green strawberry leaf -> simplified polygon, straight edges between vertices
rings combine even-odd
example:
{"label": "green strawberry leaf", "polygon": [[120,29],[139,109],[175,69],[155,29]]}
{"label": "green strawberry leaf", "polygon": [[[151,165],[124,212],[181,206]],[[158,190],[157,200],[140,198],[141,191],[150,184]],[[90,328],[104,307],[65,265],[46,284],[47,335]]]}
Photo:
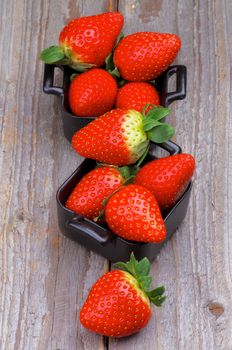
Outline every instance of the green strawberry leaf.
{"label": "green strawberry leaf", "polygon": [[136,278],[137,277],[136,272],[136,266],[138,263],[138,262],[135,258],[134,254],[132,251],[129,262],[127,262],[127,268],[130,273]]}
{"label": "green strawberry leaf", "polygon": [[125,271],[129,272],[127,268],[127,263],[119,262],[118,262],[114,264],[115,266]]}
{"label": "green strawberry leaf", "polygon": [[[117,79],[117,78],[119,79],[120,78],[120,74],[118,68],[114,65],[113,58],[113,52],[112,52],[106,57],[105,61],[106,65],[106,70],[110,75],[111,73],[111,76]],[[121,82],[120,83],[121,85]]]}
{"label": "green strawberry leaf", "polygon": [[72,81],[80,74],[74,73],[70,76],[70,80]]}
{"label": "green strawberry leaf", "polygon": [[149,260],[145,257],[143,259],[139,261],[136,267],[136,271],[137,275],[144,276],[148,276],[150,271],[150,264]]}
{"label": "green strawberry leaf", "polygon": [[133,252],[132,251],[130,258],[130,260],[126,263],[121,262],[114,264],[118,267],[122,267],[120,268],[126,269],[126,271],[131,273],[133,276],[139,280],[140,278],[142,283],[147,283],[145,279],[143,280],[144,277],[148,277],[148,276],[150,269],[150,263],[148,259],[146,257],[139,261],[137,261],[135,257]]}
{"label": "green strawberry leaf", "polygon": [[133,174],[134,178],[135,176],[139,170],[141,168],[139,166],[135,164],[135,165],[131,167],[130,172],[132,176]]}
{"label": "green strawberry leaf", "polygon": [[142,112],[142,114],[145,118],[146,116],[146,112],[148,108],[149,107],[151,107],[155,108],[155,105],[153,104],[148,103],[143,107]]}
{"label": "green strawberry leaf", "polygon": [[115,67],[113,60],[113,52],[112,52],[106,57],[105,61],[106,65],[106,70],[108,71],[112,71],[116,68]]}
{"label": "green strawberry leaf", "polygon": [[164,124],[159,122],[160,121],[154,120],[152,120],[148,123],[144,124],[143,129],[146,133],[148,131],[150,130],[159,125],[160,125]]}
{"label": "green strawberry leaf", "polygon": [[118,169],[122,176],[126,179],[130,177],[130,170],[128,166],[124,166],[122,167],[118,167]]}
{"label": "green strawberry leaf", "polygon": [[93,221],[97,223],[98,221],[104,219],[105,213],[104,208],[97,217],[93,218]]}
{"label": "green strawberry leaf", "polygon": [[159,307],[162,306],[162,305],[166,298],[166,296],[158,296],[154,298],[150,298],[150,301],[154,304]]}
{"label": "green strawberry leaf", "polygon": [[124,37],[124,33],[122,31],[118,36],[115,44],[114,49],[116,48],[119,43]]}
{"label": "green strawberry leaf", "polygon": [[141,164],[142,164],[146,157],[149,151],[149,144],[140,158],[139,158],[136,164],[136,167],[139,168]]}
{"label": "green strawberry leaf", "polygon": [[70,59],[69,66],[75,70],[80,72],[84,72],[96,66],[95,64],[86,63],[77,61],[78,62],[71,61]]}
{"label": "green strawberry leaf", "polygon": [[151,117],[155,120],[159,120],[165,117],[171,113],[171,110],[169,108],[165,108],[161,106],[156,106],[156,107],[152,109],[147,113],[146,118],[146,119],[150,117]]}
{"label": "green strawberry leaf", "polygon": [[44,63],[49,64],[53,64],[58,62],[64,59],[65,58],[65,54],[63,49],[59,46],[51,46],[51,47],[44,49],[40,54],[40,58]]}
{"label": "green strawberry leaf", "polygon": [[165,291],[165,287],[164,286],[160,286],[155,289],[149,292],[148,293],[150,297],[154,298],[154,297],[163,295]]}
{"label": "green strawberry leaf", "polygon": [[160,307],[166,298],[163,294],[164,294],[165,290],[164,286],[160,286],[153,290],[150,290],[151,285],[152,281],[152,277],[150,275],[149,277],[150,267],[150,263],[148,259],[146,257],[139,261],[137,261],[135,257],[133,252],[132,251],[129,261],[125,263],[123,262],[119,262],[115,264],[115,266],[129,273],[135,278],[137,279],[138,285],[136,285],[136,288],[140,288],[143,292],[149,299],[152,303],[159,307]]}
{"label": "green strawberry leaf", "polygon": [[112,71],[108,72],[110,73],[112,77],[116,78],[120,78],[120,74],[119,71],[117,67],[115,67]]}
{"label": "green strawberry leaf", "polygon": [[127,81],[123,79],[119,79],[118,82],[118,86],[119,88],[123,86],[127,83]]}
{"label": "green strawberry leaf", "polygon": [[132,184],[134,181],[135,176],[134,175],[130,175],[130,177],[129,177],[124,181],[123,186],[125,186],[129,184]]}
{"label": "green strawberry leaf", "polygon": [[116,266],[124,268],[128,272],[130,272],[133,276],[139,280],[140,278],[142,283],[147,283],[143,277],[148,277],[148,276],[150,269],[150,263],[148,259],[146,257],[139,261],[137,260],[136,259],[133,252],[132,251],[129,262],[124,263],[120,262],[115,264]]}
{"label": "green strawberry leaf", "polygon": [[161,125],[156,126],[152,129],[147,132],[148,139],[156,143],[162,143],[167,141],[172,138],[172,137],[175,133],[175,129],[170,125],[166,123],[162,123]]}
{"label": "green strawberry leaf", "polygon": [[159,307],[160,307],[166,298],[167,297],[163,295],[165,291],[165,290],[164,286],[160,286],[155,289],[147,292],[147,295],[152,303]]}
{"label": "green strawberry leaf", "polygon": [[125,263],[119,262],[114,265],[117,267],[123,268],[126,271],[130,273],[136,278],[137,278],[136,271],[136,266],[138,263],[138,262],[135,258],[134,254],[132,251],[130,258],[130,260],[129,261]]}
{"label": "green strawberry leaf", "polygon": [[152,281],[152,277],[150,276],[141,276],[137,278],[138,282],[139,282],[140,286],[145,292],[149,291],[149,290],[151,286]]}
{"label": "green strawberry leaf", "polygon": [[[152,109],[146,114],[145,114],[146,112],[143,113],[144,118],[143,121],[143,127],[145,132],[149,132],[148,131],[153,129],[153,128],[158,126],[162,124],[158,121],[170,114],[170,110],[169,108],[165,108],[161,106],[156,106],[156,107]],[[149,105],[147,105],[143,108],[148,108]]]}
{"label": "green strawberry leaf", "polygon": [[156,80],[150,80],[149,83],[155,87],[157,87],[157,83]]}
{"label": "green strawberry leaf", "polygon": [[[117,79],[121,78],[118,68],[115,65],[113,60],[113,56],[114,50],[119,43],[122,39],[124,36],[125,35],[121,32],[118,37],[115,43],[115,45],[113,49],[110,53],[106,58],[105,60],[106,68],[107,72],[113,77]],[[118,86],[120,87],[124,85],[126,81],[122,79],[118,81]]]}
{"label": "green strawberry leaf", "polygon": [[[144,113],[143,116],[145,117],[143,121],[143,124],[146,125],[150,123],[152,121],[158,121],[163,118],[170,114],[171,110],[169,108],[165,108],[161,106],[157,106],[153,108],[145,115]],[[144,108],[146,107],[146,109],[147,109],[149,105],[147,107],[147,104]]]}
{"label": "green strawberry leaf", "polygon": [[110,165],[106,163],[97,162],[96,160],[96,168],[103,167],[109,167],[109,166],[113,168],[117,168],[118,167],[114,165]]}

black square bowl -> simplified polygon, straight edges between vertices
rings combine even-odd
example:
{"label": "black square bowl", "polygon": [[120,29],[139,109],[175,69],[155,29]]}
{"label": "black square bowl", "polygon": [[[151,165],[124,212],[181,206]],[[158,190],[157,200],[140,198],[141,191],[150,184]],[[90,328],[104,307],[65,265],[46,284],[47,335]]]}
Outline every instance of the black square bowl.
{"label": "black square bowl", "polygon": [[[69,107],[68,94],[70,82],[70,78],[72,74],[77,73],[67,66],[51,65],[45,64],[44,74],[43,89],[45,93],[59,96],[60,105],[62,116],[64,135],[69,142],[71,142],[72,137],[76,131],[77,131],[96,118],[92,117],[80,117],[73,115]],[[160,76],[156,80],[156,87],[159,92],[160,98],[160,104],[165,107],[168,107],[173,101],[177,100],[184,99],[186,95],[186,84],[187,74],[186,67],[182,65],[174,65],[176,66],[171,66]],[[59,68],[63,73],[63,80],[62,87],[54,86],[54,74],[55,68]],[[169,81],[171,76],[176,75],[176,84],[175,91],[169,92]]]}
{"label": "black square bowl", "polygon": [[[190,196],[192,184],[190,183],[184,194],[171,209],[163,213],[163,217],[167,231],[166,240],[160,244],[152,243],[143,243],[126,240],[116,235],[106,227],[104,227],[82,216],[78,215],[65,207],[66,201],[76,185],[82,177],[96,166],[96,162],[89,159],[85,159],[68,179],[64,183],[57,192],[57,206],[59,227],[62,233],[69,238],[83,245],[87,248],[96,252],[113,262],[122,261],[127,261],[132,251],[133,251],[137,259],[141,259],[146,256],[151,261],[155,258],[164,245],[171,237],[184,218],[186,214]],[[159,147],[165,150],[171,155],[177,154],[181,153],[181,148],[173,142],[169,141],[165,143],[158,145],[151,144],[148,155],[143,164],[156,158],[154,152]]]}

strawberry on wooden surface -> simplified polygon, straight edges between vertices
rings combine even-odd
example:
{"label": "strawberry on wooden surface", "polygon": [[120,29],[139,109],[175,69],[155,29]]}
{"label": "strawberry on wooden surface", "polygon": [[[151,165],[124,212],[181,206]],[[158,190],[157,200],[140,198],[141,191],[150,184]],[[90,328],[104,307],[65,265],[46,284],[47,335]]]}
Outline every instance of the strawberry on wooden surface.
{"label": "strawberry on wooden surface", "polygon": [[72,145],[76,152],[86,158],[90,158],[105,163],[115,165],[125,165],[135,163],[146,151],[149,144],[149,140],[159,143],[169,140],[174,135],[174,129],[168,124],[159,121],[170,113],[170,109],[157,106],[144,115],[137,111],[124,109],[115,109],[108,112],[94,120],[84,127],[75,133],[72,139]]}
{"label": "strawberry on wooden surface", "polygon": [[92,170],[83,177],[76,186],[69,197],[66,203],[66,207],[74,212],[87,218],[93,220],[100,215],[104,207],[103,202],[107,198],[116,190],[121,187],[125,179],[118,168],[107,166],[103,166]]}
{"label": "strawberry on wooden surface", "polygon": [[135,183],[139,185],[143,186],[150,190],[154,195],[161,209],[164,210],[169,208],[173,206],[182,195],[185,191],[193,175],[195,167],[195,161],[192,155],[188,154],[179,154],[151,161],[143,166],[138,172],[135,178]]}
{"label": "strawberry on wooden surface", "polygon": [[[160,102],[158,92],[151,84],[143,82],[132,82],[126,84],[119,89],[117,96],[116,104],[116,108],[120,108],[133,109],[142,112],[145,105],[149,104],[155,106],[159,105]],[[152,108],[151,106],[147,111]]]}
{"label": "strawberry on wooden surface", "polygon": [[152,312],[151,309],[151,302],[157,306],[161,306],[165,299],[164,293],[165,291],[163,285],[151,291],[152,278],[149,276],[150,268],[150,264],[147,258],[137,261],[132,252],[129,263],[117,263],[116,266],[126,271],[114,270],[103,275],[97,281],[92,287],[80,313],[80,320],[83,326],[94,332],[105,336],[114,337],[119,337],[128,336],[137,332],[144,328],[150,320]]}
{"label": "strawberry on wooden surface", "polygon": [[156,243],[161,243],[166,238],[166,230],[162,216],[157,202],[152,192],[139,185],[131,184],[126,186],[125,186],[111,196],[106,205],[105,212],[105,220],[112,231],[119,236],[125,239],[134,241]]}
{"label": "strawberry on wooden surface", "polygon": [[95,68],[76,76],[72,81],[70,85],[69,92],[69,104],[72,111],[75,115],[83,117],[96,117],[112,109],[116,99],[117,93],[117,85],[115,80],[109,73],[104,70],[99,68]]}
{"label": "strawberry on wooden surface", "polygon": [[122,39],[117,46],[114,52],[114,58],[113,58],[115,66],[117,67],[122,78],[129,81],[147,81],[155,78],[167,69],[167,68],[174,60],[181,46],[180,38],[174,34],[147,32],[138,32],[127,36]]}
{"label": "strawberry on wooden surface", "polygon": [[76,70],[82,71],[94,66],[99,67],[104,65],[106,58],[112,50],[119,34],[120,34],[123,24],[123,16],[117,12],[111,12],[107,13],[74,19],[66,25],[60,33],[59,38],[59,46],[52,46],[42,51],[41,56],[41,60],[48,64],[67,64]]}

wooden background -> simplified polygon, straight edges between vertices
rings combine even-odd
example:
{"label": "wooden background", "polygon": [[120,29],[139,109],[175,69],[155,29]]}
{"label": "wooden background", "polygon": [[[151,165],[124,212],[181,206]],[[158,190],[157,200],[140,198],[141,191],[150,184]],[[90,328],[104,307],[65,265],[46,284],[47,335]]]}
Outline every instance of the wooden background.
{"label": "wooden background", "polygon": [[[232,350],[232,255],[232,210],[232,124],[230,116],[231,102],[231,89],[230,84],[232,41],[232,0],[140,0],[116,1],[72,0],[66,1],[44,0],[0,0],[0,20],[0,135],[1,139],[0,162],[0,350],[96,350],[100,349],[121,350],[177,350],[181,349],[206,350]],[[58,187],[77,166],[80,160],[63,137],[61,121],[56,98],[42,93],[43,64],[38,60],[39,51],[57,41],[58,32],[70,18],[112,10],[118,8],[125,17],[125,33],[148,30],[178,33],[182,39],[183,46],[176,62],[187,65],[188,71],[188,90],[186,100],[174,103],[172,121],[177,128],[176,140],[186,152],[190,152],[196,156],[197,167],[190,205],[186,218],[173,239],[167,244],[153,265],[154,284],[163,283],[167,289],[167,300],[162,308],[154,311],[152,320],[147,328],[139,334],[122,340],[109,340],[90,333],[81,327],[77,316],[91,285],[109,266],[105,259],[66,239],[59,234],[56,215],[55,193]]]}

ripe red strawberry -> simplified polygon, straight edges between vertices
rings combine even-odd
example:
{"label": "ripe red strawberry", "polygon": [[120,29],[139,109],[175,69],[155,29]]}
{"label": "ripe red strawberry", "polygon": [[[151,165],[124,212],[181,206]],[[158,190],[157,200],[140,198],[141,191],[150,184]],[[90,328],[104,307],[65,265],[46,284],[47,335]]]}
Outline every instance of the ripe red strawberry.
{"label": "ripe red strawberry", "polygon": [[80,155],[86,158],[91,158],[104,163],[115,165],[125,165],[134,163],[143,155],[147,148],[150,140],[157,142],[164,142],[172,137],[174,133],[174,129],[169,125],[158,121],[170,113],[169,109],[158,106],[148,112],[145,118],[141,113],[134,110],[120,109],[111,110],[100,117],[94,120],[84,127],[75,133],[72,139],[72,146]]}
{"label": "ripe red strawberry", "polygon": [[180,154],[158,159],[150,162],[144,165],[138,172],[135,178],[135,183],[143,186],[150,190],[154,194],[161,209],[164,210],[172,207],[175,203],[182,195],[185,191],[193,175],[195,167],[195,161],[193,157],[189,154]]}
{"label": "ripe red strawberry", "polygon": [[107,13],[74,19],[66,25],[60,33],[59,38],[59,46],[52,46],[49,48],[42,51],[41,58],[45,63],[51,64],[55,63],[66,64],[77,70],[82,70],[94,66],[99,67],[104,65],[106,58],[112,50],[119,34],[120,34],[123,24],[123,16],[117,12],[111,12]]}
{"label": "ripe red strawberry", "polygon": [[105,219],[111,230],[116,234],[125,239],[134,241],[158,243],[162,242],[165,238],[166,234],[166,230],[157,201],[151,191],[139,185],[132,184],[123,187],[117,192],[111,196],[106,205],[105,212]]}
{"label": "ripe red strawberry", "polygon": [[97,281],[92,287],[80,313],[80,320],[83,326],[96,333],[110,337],[119,337],[128,336],[139,331],[146,326],[150,319],[152,314],[151,307],[151,302],[157,306],[161,306],[165,298],[164,294],[165,290],[163,286],[150,290],[152,281],[149,275],[150,268],[150,264],[147,258],[137,261],[132,252],[130,262],[115,264],[126,271],[118,270],[114,270],[103,275]]}
{"label": "ripe red strawberry", "polygon": [[112,76],[104,70],[99,68],[95,68],[97,69],[92,69],[75,77],[72,81],[69,90],[69,104],[72,111],[75,115],[85,117],[96,117],[112,109],[116,99],[117,93],[117,86],[116,82]]}
{"label": "ripe red strawberry", "polygon": [[155,78],[167,69],[167,68],[174,60],[181,46],[181,42],[178,36],[173,34],[146,32],[138,32],[124,37],[119,43],[114,52],[114,63],[123,78],[129,81],[147,81]]}
{"label": "ripe red strawberry", "polygon": [[[159,96],[156,90],[151,84],[143,82],[132,82],[126,84],[121,88],[119,89],[116,102],[116,108],[120,108],[133,109],[142,112],[143,109],[145,105],[150,104],[155,105],[159,105]],[[153,107],[150,107],[147,111],[151,109]]]}
{"label": "ripe red strawberry", "polygon": [[104,166],[92,170],[83,177],[76,186],[66,202],[66,207],[80,215],[92,220],[99,216],[104,207],[102,202],[107,198],[116,190],[120,188],[125,180],[118,169],[113,167],[108,166]]}

